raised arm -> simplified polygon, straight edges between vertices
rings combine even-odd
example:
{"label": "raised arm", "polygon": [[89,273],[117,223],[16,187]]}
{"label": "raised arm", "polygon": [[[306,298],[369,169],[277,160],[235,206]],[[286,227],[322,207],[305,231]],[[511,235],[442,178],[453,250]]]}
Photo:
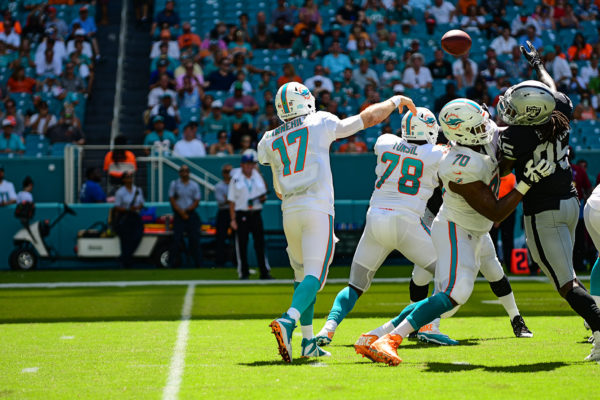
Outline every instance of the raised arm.
{"label": "raised arm", "polygon": [[558,91],[557,90],[555,83],[553,79],[546,70],[538,52],[531,42],[527,41],[526,42],[528,48],[527,50],[524,46],[520,46],[520,50],[528,62],[537,73],[538,80],[546,85],[554,92]]}

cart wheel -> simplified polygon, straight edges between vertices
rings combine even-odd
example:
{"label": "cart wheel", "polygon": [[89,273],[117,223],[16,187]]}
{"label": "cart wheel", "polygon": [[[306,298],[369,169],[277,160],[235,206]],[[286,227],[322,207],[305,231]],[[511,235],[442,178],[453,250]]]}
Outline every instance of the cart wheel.
{"label": "cart wheel", "polygon": [[37,265],[37,254],[33,250],[25,248],[17,249],[12,252],[9,257],[9,262],[11,269],[16,270],[30,270],[34,269]]}
{"label": "cart wheel", "polygon": [[154,251],[151,257],[152,263],[158,268],[168,268],[169,264],[169,252],[170,248],[169,243],[165,243],[158,246]]}

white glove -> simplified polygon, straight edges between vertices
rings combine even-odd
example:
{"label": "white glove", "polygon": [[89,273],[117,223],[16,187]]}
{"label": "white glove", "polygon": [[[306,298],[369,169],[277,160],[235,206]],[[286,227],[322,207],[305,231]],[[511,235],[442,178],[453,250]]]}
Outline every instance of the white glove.
{"label": "white glove", "polygon": [[550,162],[546,160],[541,160],[538,164],[534,166],[534,160],[530,160],[525,164],[524,177],[524,182],[530,185],[538,182],[543,178],[549,176],[555,172],[555,163]]}

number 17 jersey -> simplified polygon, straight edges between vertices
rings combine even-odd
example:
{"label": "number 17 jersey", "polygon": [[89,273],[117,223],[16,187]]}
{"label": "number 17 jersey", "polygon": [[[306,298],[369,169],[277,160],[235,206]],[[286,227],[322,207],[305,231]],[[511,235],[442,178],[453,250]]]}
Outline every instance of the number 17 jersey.
{"label": "number 17 jersey", "polygon": [[378,138],[374,149],[377,159],[375,188],[370,201],[370,206],[378,208],[408,211],[414,213],[418,217],[422,217],[428,200],[439,183],[437,176],[439,164],[448,147],[429,144],[418,145],[409,143],[404,139],[391,134],[384,134]]}
{"label": "number 17 jersey", "polygon": [[271,166],[275,190],[282,195],[282,212],[290,212],[304,210],[312,210],[321,211],[330,215],[334,215],[334,196],[329,151],[332,142],[336,140],[336,130],[340,122],[339,118],[329,112],[318,112],[296,118],[283,124],[276,129],[266,132],[258,145],[258,159],[261,164]]}

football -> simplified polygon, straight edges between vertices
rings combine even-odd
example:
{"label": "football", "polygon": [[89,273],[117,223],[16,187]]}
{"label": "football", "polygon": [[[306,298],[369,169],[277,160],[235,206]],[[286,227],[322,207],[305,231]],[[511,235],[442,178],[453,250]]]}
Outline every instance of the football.
{"label": "football", "polygon": [[450,30],[444,34],[441,40],[441,45],[444,50],[448,53],[454,56],[460,56],[465,54],[469,51],[471,47],[472,41],[469,35],[465,32],[461,30]]}

